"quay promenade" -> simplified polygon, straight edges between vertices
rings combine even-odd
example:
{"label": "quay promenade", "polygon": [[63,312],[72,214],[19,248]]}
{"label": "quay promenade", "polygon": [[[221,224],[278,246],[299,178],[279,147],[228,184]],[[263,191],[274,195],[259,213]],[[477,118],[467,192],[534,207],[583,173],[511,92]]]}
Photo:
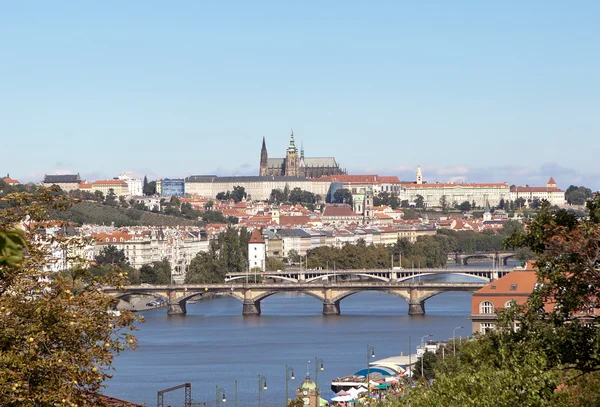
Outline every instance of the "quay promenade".
{"label": "quay promenade", "polygon": [[368,291],[377,291],[399,296],[409,303],[408,315],[421,315],[425,313],[425,301],[430,298],[441,293],[450,292],[475,292],[487,283],[483,282],[401,282],[394,281],[382,282],[351,281],[345,282],[329,282],[263,283],[240,283],[188,285],[134,285],[126,286],[122,289],[106,287],[105,291],[118,298],[125,298],[143,295],[166,299],[168,303],[168,315],[186,314],[186,306],[188,301],[201,298],[208,294],[234,297],[242,303],[242,315],[261,315],[261,301],[273,295],[284,292],[292,292],[303,293],[318,299],[323,303],[323,315],[337,315],[341,314],[340,301],[356,293]]}

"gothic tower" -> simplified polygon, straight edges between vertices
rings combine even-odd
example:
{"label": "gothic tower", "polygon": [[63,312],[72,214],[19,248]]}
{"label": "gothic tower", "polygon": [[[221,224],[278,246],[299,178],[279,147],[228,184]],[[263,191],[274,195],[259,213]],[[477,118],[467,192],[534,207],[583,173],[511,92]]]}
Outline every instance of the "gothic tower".
{"label": "gothic tower", "polygon": [[298,150],[294,142],[294,136],[292,131],[290,139],[290,143],[286,151],[285,166],[285,171],[284,176],[299,176],[299,163]]}
{"label": "gothic tower", "polygon": [[262,176],[267,176],[268,174],[268,155],[266,145],[265,138],[263,137],[261,152],[260,164],[260,168],[259,175]]}

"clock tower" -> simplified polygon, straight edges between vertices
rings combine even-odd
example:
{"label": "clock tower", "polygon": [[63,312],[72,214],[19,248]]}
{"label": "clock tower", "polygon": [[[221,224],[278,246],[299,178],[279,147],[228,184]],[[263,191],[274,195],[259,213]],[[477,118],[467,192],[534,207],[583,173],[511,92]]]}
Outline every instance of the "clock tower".
{"label": "clock tower", "polygon": [[297,390],[296,393],[297,397],[303,401],[303,406],[316,407],[320,407],[319,400],[319,390],[315,383],[311,380],[308,374],[305,379]]}

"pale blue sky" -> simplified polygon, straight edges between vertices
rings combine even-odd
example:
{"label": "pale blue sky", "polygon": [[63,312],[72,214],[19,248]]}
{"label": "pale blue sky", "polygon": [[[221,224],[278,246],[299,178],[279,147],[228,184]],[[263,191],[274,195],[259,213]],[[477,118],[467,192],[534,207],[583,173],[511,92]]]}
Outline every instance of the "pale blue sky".
{"label": "pale blue sky", "polygon": [[333,156],[352,173],[378,173],[412,180],[417,165],[422,165],[426,180],[504,181],[519,184],[543,185],[551,174],[563,189],[574,183],[600,189],[600,13],[600,1],[507,1],[491,2],[469,1],[301,1],[188,1],[118,1],[0,1],[0,130],[3,152],[0,171],[18,179],[39,181],[44,173],[78,172],[89,179],[115,176],[128,169],[152,177],[173,177],[194,174],[257,174],[262,136],[266,137],[270,157],[283,156],[292,126],[298,143],[303,142],[307,156]]}

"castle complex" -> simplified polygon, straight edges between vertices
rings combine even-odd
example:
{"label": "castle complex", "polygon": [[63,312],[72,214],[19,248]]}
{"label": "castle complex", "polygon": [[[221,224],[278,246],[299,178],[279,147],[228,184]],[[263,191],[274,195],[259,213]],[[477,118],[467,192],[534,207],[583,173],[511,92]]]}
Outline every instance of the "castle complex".
{"label": "castle complex", "polygon": [[296,177],[317,178],[323,176],[346,174],[346,171],[340,168],[334,157],[305,157],[303,147],[298,155],[298,150],[295,144],[293,130],[290,137],[290,142],[286,150],[286,154],[285,158],[269,158],[264,137],[262,143],[259,176],[287,176]]}

